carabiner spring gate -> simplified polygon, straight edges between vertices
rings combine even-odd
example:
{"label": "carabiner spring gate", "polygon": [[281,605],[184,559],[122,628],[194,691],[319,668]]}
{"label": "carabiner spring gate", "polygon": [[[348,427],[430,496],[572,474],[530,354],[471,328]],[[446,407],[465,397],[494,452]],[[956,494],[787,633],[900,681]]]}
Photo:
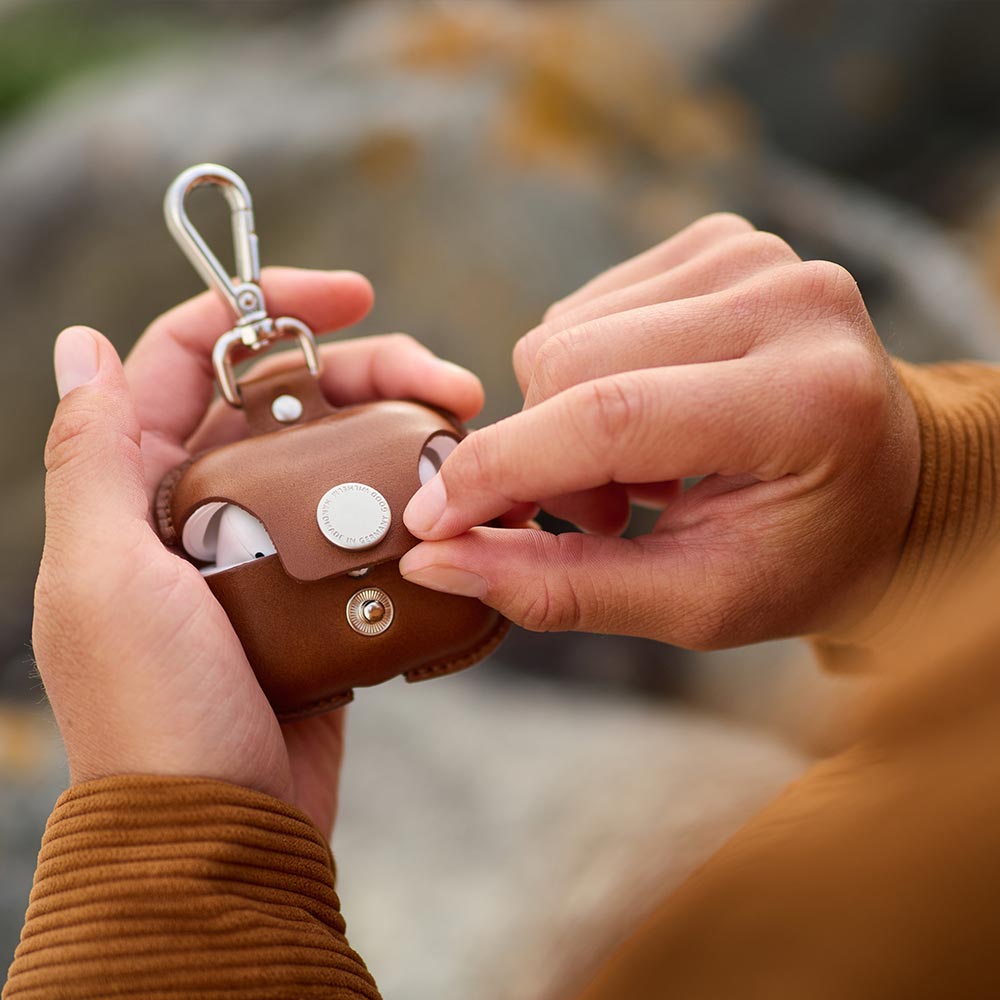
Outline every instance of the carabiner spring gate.
{"label": "carabiner spring gate", "polygon": [[[223,396],[234,407],[243,407],[233,367],[232,354],[238,347],[261,354],[277,340],[293,338],[298,341],[309,371],[318,378],[320,366],[314,335],[304,323],[291,317],[271,318],[268,313],[260,283],[258,240],[255,230],[252,201],[247,185],[235,172],[221,165],[207,163],[189,167],[173,181],[164,197],[164,213],[167,227],[182,250],[207,285],[218,292],[236,316],[236,325],[217,340],[212,352],[213,367]],[[191,191],[202,185],[214,185],[222,191],[230,207],[237,277],[231,277],[190,221],[185,208],[186,198]]]}

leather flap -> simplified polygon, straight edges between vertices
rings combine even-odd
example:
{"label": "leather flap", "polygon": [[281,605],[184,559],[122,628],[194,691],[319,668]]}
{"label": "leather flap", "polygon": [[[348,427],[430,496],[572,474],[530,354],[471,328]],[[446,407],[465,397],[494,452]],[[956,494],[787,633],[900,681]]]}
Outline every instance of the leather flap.
{"label": "leather flap", "polygon": [[[402,511],[419,486],[418,463],[423,446],[432,435],[442,432],[463,436],[446,416],[420,404],[400,401],[382,401],[335,411],[330,415],[270,433],[262,434],[206,452],[179,470],[171,496],[164,498],[159,510],[166,516],[165,533],[179,539],[185,521],[198,506],[211,501],[229,501],[247,510],[265,524],[286,574],[302,582],[313,581],[399,558],[418,541],[403,526]],[[361,551],[346,550],[331,543],[318,526],[318,503],[332,487],[351,482],[362,483],[380,492],[390,507],[389,531],[377,545]]]}

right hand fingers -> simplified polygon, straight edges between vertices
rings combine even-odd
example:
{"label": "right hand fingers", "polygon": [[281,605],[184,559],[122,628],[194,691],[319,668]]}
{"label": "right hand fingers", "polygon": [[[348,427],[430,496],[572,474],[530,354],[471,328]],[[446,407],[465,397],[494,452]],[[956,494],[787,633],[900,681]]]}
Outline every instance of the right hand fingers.
{"label": "right hand fingers", "polygon": [[[820,337],[828,339],[830,323],[839,317],[840,298],[814,295],[817,276],[778,238],[762,232],[727,240],[695,259],[704,288],[691,298],[670,300],[604,316],[536,339],[536,348],[525,388],[525,407],[529,407],[575,384],[632,369],[722,361],[739,358],[781,342],[781,351],[795,350],[792,341]],[[590,531],[619,533],[628,516],[624,491],[603,491],[545,500],[546,509]],[[601,303],[637,291],[634,287],[588,304],[584,309],[601,308]],[[669,281],[687,269],[686,265],[644,284]],[[534,331],[519,343],[522,360],[531,352],[526,346],[539,331]],[[722,291],[708,292],[712,280],[725,287]],[[742,274],[745,279],[730,285],[730,279]],[[581,313],[576,309],[563,317],[567,320]]]}
{"label": "right hand fingers", "polygon": [[[602,330],[608,318],[627,312],[636,317],[638,328],[666,329],[674,339],[676,335],[669,322],[671,305],[695,306],[700,298],[714,296],[750,283],[754,277],[775,268],[800,262],[800,258],[783,240],[771,233],[753,231],[724,239],[705,248],[694,257],[668,270],[585,301],[552,317],[524,335],[515,346],[513,357],[515,370],[523,391],[527,390],[534,371],[551,340],[559,341],[571,335],[570,331],[589,329]],[[712,349],[703,332],[687,348]],[[667,323],[658,323],[657,313],[667,309]],[[649,316],[648,322],[637,322],[642,313]],[[665,359],[658,363],[684,363]],[[694,360],[711,360],[705,356]]]}
{"label": "right hand fingers", "polygon": [[727,361],[744,357],[753,349],[789,335],[782,317],[775,318],[774,302],[787,302],[787,311],[803,311],[804,304],[811,312],[794,328],[792,336],[809,335],[821,327],[814,321],[815,305],[803,303],[802,262],[771,269],[725,291],[648,306],[580,325],[548,338],[536,353],[524,404],[529,407],[576,384],[617,373],[646,368]]}
{"label": "right hand fingers", "polygon": [[408,529],[423,540],[450,538],[503,513],[517,502],[545,499],[612,483],[651,483],[711,474],[749,474],[765,480],[789,473],[814,458],[812,451],[825,441],[825,434],[799,415],[803,393],[811,392],[823,374],[824,354],[816,350],[810,363],[804,359],[779,370],[756,359],[631,371],[579,384],[531,408],[471,434],[449,456],[440,473],[418,491],[403,514]]}
{"label": "right hand fingers", "polygon": [[[802,262],[768,267],[727,290],[644,307],[592,321],[551,336],[537,350],[525,396],[526,409],[581,383],[633,370],[736,360],[780,338],[788,351],[790,339],[813,337],[826,326],[816,322],[817,304],[803,296]],[[544,498],[544,509],[591,532],[619,534],[628,521],[630,496],[622,484],[565,496]],[[783,244],[766,239],[762,245],[772,261],[784,259]],[[751,272],[763,261],[748,245],[741,250],[751,258]],[[785,302],[781,319],[797,318],[792,326],[775,318],[775,302]],[[741,236],[737,243],[754,243]]]}
{"label": "right hand fingers", "polygon": [[603,272],[566,297],[554,303],[545,314],[545,320],[555,319],[563,313],[595,298],[639,282],[682,264],[711,246],[731,237],[753,232],[755,227],[747,220],[733,213],[715,213],[701,218],[663,242],[648,250]]}
{"label": "right hand fingers", "polygon": [[646,535],[636,539],[605,538],[577,533],[553,535],[540,530],[477,527],[457,538],[419,544],[404,555],[398,566],[405,579],[430,589],[477,598],[517,624],[532,631],[583,631],[647,637],[693,649],[718,647],[733,641],[729,630],[738,624],[733,611],[740,575],[736,567],[714,576],[712,594],[706,595],[704,571],[669,534]]}
{"label": "right hand fingers", "polygon": [[598,487],[545,499],[544,509],[547,513],[571,523],[587,533],[603,535],[620,535],[629,524],[633,506],[641,506],[660,511],[680,494],[681,484],[676,480],[662,482],[631,484],[611,483]]}

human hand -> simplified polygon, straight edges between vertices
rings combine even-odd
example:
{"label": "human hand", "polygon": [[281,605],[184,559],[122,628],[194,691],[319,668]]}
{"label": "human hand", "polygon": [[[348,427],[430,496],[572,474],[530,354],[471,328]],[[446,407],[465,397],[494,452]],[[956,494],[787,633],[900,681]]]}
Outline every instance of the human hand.
{"label": "human hand", "polygon": [[[244,435],[242,415],[221,404],[209,436],[197,429],[213,396],[210,349],[228,323],[224,307],[212,293],[202,294],[157,319],[137,344],[123,368],[111,344],[97,332],[79,327],[62,332],[56,344],[55,365],[61,398],[46,447],[46,541],[36,589],[33,641],[38,666],[66,747],[73,783],[125,772],[212,777],[264,791],[301,807],[328,835],[334,819],[343,727],[342,711],[280,726],[258,685],[236,635],[198,570],[162,546],[149,521],[152,497],[164,475],[189,457],[189,443],[196,434],[198,449]],[[324,345],[322,387],[334,403],[344,404],[384,397],[418,398],[468,419],[482,407],[482,389],[474,375],[438,359],[408,337],[392,335]],[[317,330],[353,324],[368,311],[373,297],[369,283],[358,274],[313,272],[281,268],[264,271],[263,289],[277,312],[298,316]],[[258,371],[287,364],[288,356],[263,361]]]}
{"label": "human hand", "polygon": [[[513,363],[526,400],[522,412],[471,434],[412,500],[403,517],[409,529],[425,541],[406,554],[399,568],[408,579],[434,589],[477,597],[534,631],[570,629],[645,636],[691,648],[717,648],[795,634],[844,631],[877,602],[896,569],[915,496],[921,451],[915,414],[869,319],[855,282],[844,269],[824,261],[802,262],[784,242],[733,215],[708,216],[649,252],[610,270],[549,310],[542,324],[518,341]],[[592,532],[563,534],[476,527],[523,501],[532,501]],[[633,539],[619,539],[633,501],[662,510],[652,533]],[[679,484],[687,477],[704,477],[687,491]]]}

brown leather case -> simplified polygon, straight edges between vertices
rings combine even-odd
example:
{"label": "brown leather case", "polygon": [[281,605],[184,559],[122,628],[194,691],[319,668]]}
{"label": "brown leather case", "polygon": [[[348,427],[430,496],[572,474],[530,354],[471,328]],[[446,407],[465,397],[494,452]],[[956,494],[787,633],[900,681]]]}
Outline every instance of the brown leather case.
{"label": "brown leather case", "polygon": [[[403,509],[419,487],[418,462],[423,446],[433,435],[445,432],[461,438],[465,431],[450,416],[413,402],[387,400],[334,410],[324,399],[314,378],[302,370],[243,381],[241,391],[252,436],[200,454],[165,477],[156,501],[157,527],[166,545],[179,546],[184,523],[199,506],[216,500],[237,504],[262,521],[278,553],[206,576],[206,582],[230,619],[260,683],[280,718],[292,719],[320,713],[351,701],[356,686],[372,686],[400,674],[411,682],[457,671],[478,662],[500,644],[509,624],[478,600],[433,592],[405,581],[398,572],[398,559],[418,541],[403,526]],[[361,482],[379,491],[391,507],[391,526],[376,546],[359,552],[342,549],[329,542],[317,523],[317,504],[328,490],[344,482]],[[363,635],[349,625],[346,608],[352,597],[369,587],[388,594],[393,610],[391,625],[378,635]],[[270,411],[274,398],[290,393],[304,403],[303,417],[291,427],[277,423]],[[366,569],[364,576],[348,575]]]}

